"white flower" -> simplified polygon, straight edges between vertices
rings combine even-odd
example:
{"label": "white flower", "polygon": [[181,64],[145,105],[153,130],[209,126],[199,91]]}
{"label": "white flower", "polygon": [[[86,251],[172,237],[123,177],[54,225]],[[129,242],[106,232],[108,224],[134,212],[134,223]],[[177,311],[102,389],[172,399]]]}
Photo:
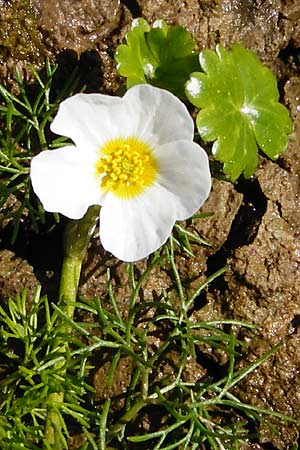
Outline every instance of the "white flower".
{"label": "white flower", "polygon": [[90,205],[102,205],[100,216],[100,236],[103,247],[120,259],[126,261],[135,261],[147,256],[161,246],[170,235],[175,221],[186,219],[195,213],[208,196],[211,186],[211,179],[207,155],[199,145],[193,142],[194,124],[184,104],[170,92],[148,85],[137,85],[128,90],[123,98],[97,94],[78,94],[63,101],[51,126],[52,132],[71,138],[75,145],[42,152],[31,160],[31,178],[34,191],[40,199],[46,211],[61,213],[70,218],[77,219],[82,218]]}

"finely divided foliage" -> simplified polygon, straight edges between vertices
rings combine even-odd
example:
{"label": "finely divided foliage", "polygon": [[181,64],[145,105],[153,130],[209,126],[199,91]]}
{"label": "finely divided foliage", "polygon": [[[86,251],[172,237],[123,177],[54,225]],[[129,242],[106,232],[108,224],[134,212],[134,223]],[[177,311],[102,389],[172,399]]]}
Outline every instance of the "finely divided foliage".
{"label": "finely divided foliage", "polygon": [[[172,238],[150,261],[145,271],[141,273],[131,264],[127,265],[129,275],[128,284],[129,306],[128,315],[124,319],[115,292],[115,281],[107,271],[107,294],[101,299],[79,299],[76,307],[87,314],[88,322],[78,322],[67,317],[62,304],[59,308],[37,292],[29,307],[26,293],[9,300],[6,308],[0,307],[0,320],[1,334],[0,345],[1,367],[0,428],[1,450],[39,450],[45,443],[45,421],[49,407],[57,416],[62,429],[57,429],[57,449],[70,448],[70,435],[81,437],[80,450],[135,449],[141,444],[157,450],[241,449],[247,442],[249,428],[269,417],[288,420],[284,415],[244,403],[234,395],[234,387],[276,351],[275,347],[245,368],[235,368],[244,346],[237,336],[237,330],[241,327],[253,328],[253,326],[235,321],[194,321],[189,312],[195,300],[208,284],[223,273],[222,269],[197,288],[187,292],[181,282],[176,265],[174,242]],[[108,361],[107,388],[119,381],[118,366],[123,357],[128,358],[132,369],[128,386],[121,395],[95,403],[94,388],[90,385],[92,377],[102,358]],[[204,351],[210,353],[213,349],[221,351],[228,361],[228,372],[220,378],[217,373],[205,374],[196,381],[186,379],[186,368]],[[176,305],[168,293],[164,292],[152,302],[143,301],[143,287],[154,269],[165,264],[169,265],[177,298]],[[58,390],[64,393],[64,402],[50,402],[49,394]],[[154,351],[152,343],[155,335],[162,336],[159,347]],[[175,353],[179,356],[172,361],[172,377],[167,376],[170,359]],[[147,432],[148,420],[152,416],[162,420],[150,422]],[[168,369],[164,376],[156,376],[163,373],[164,366]],[[115,411],[121,400],[123,407]]]}

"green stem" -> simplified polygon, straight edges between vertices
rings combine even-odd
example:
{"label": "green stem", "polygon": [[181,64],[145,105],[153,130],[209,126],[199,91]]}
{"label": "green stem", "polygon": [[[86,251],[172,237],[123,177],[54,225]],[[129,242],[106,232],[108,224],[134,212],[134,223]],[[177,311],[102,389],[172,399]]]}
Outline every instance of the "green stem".
{"label": "green stem", "polygon": [[[89,208],[86,214],[82,219],[70,221],[66,227],[64,238],[64,258],[62,266],[61,275],[59,297],[59,301],[69,318],[73,319],[82,264],[91,237],[95,228],[97,218],[99,214],[99,206],[94,206]],[[45,428],[45,449],[61,450],[66,448],[65,441],[62,434],[59,407],[64,401],[64,392],[54,392],[48,395],[48,403],[47,416]],[[68,345],[65,341],[55,342],[61,353],[65,353]],[[57,364],[56,368],[62,375],[66,372],[64,361]],[[64,333],[67,335],[71,332],[67,328]]]}

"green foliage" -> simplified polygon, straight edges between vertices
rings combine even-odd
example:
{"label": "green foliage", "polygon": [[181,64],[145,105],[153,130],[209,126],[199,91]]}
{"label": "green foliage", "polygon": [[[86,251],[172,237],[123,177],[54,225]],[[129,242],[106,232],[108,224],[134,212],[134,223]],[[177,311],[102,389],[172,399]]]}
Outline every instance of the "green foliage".
{"label": "green foliage", "polygon": [[[134,19],[131,30],[126,35],[127,44],[120,45],[116,51],[115,57],[119,73],[127,79],[127,88],[140,83],[149,83],[168,90],[182,98],[186,97],[200,110],[196,122],[201,138],[205,141],[214,141],[212,152],[216,159],[222,163],[225,175],[233,182],[243,173],[246,178],[252,175],[258,163],[258,148],[274,161],[286,148],[288,136],[292,129],[292,124],[287,109],[278,102],[279,96],[276,79],[272,72],[261,64],[258,58],[250,51],[236,44],[229,52],[219,45],[215,51],[205,50],[200,53],[200,67],[198,61],[198,55],[194,51],[195,45],[188,31],[178,26],[169,26],[162,20],[155,22],[152,29],[144,19]],[[199,72],[201,66],[203,72]],[[184,83],[186,88],[184,93]]]}
{"label": "green foliage", "polygon": [[[54,412],[60,423],[59,448],[68,448],[68,438],[72,433],[81,434],[85,441],[77,450],[139,449],[141,445],[158,450],[211,448],[240,449],[247,440],[249,427],[253,428],[266,415],[285,420],[289,419],[275,412],[244,403],[233,394],[237,384],[275,352],[274,348],[245,368],[236,368],[244,344],[237,338],[237,330],[241,327],[253,328],[252,325],[230,320],[198,321],[189,314],[198,296],[214,278],[222,274],[225,268],[213,275],[196,289],[186,289],[181,280],[175,260],[175,241],[173,236],[161,251],[156,253],[143,272],[140,266],[128,263],[128,315],[120,307],[124,300],[117,298],[113,274],[107,269],[107,294],[101,299],[81,299],[76,303],[77,311],[88,316],[87,322],[68,318],[66,304],[52,305],[38,292],[30,304],[24,293],[0,309],[1,338],[0,343],[0,428],[1,450],[38,450],[45,444],[45,422],[49,411]],[[103,379],[107,389],[120,383],[120,362],[126,358],[131,369],[127,380],[122,378],[122,394],[113,392],[109,399],[95,402],[93,389],[89,384],[95,369],[107,367],[106,375]],[[173,280],[172,290],[164,291],[152,301],[145,301],[143,289],[149,277],[160,266],[166,266]],[[197,380],[189,379],[188,367],[198,362],[201,371],[201,355],[211,355],[214,351],[221,352],[228,364],[218,373],[218,364],[212,372],[205,372]],[[49,394],[64,392],[63,402],[49,402]],[[197,237],[187,235],[186,239],[197,242]],[[149,417],[156,417],[145,430]],[[181,248],[184,252],[189,245],[187,241]],[[185,232],[180,228],[176,234]]]}
{"label": "green foliage", "polygon": [[[9,300],[5,308],[0,305],[0,325],[1,329],[0,350],[0,427],[1,449],[6,450],[16,449],[33,450],[41,448],[39,444],[44,442],[44,426],[49,406],[47,402],[50,393],[58,390],[65,393],[65,402],[61,405],[50,405],[60,419],[64,431],[68,428],[65,422],[66,417],[84,427],[88,426],[95,416],[94,412],[88,410],[81,406],[84,397],[87,391],[92,390],[85,381],[86,362],[72,355],[62,345],[67,341],[74,350],[83,347],[84,343],[74,337],[66,335],[64,331],[66,326],[63,317],[56,312],[51,312],[49,303],[46,297],[40,297],[39,290],[30,304],[25,292],[15,298]],[[66,365],[68,369],[68,376],[63,372]],[[66,441],[65,433],[61,437],[62,442]]]}
{"label": "green foliage", "polygon": [[126,36],[127,45],[121,45],[116,49],[115,58],[118,64],[117,68],[120,74],[127,78],[127,88],[137,84],[148,83],[171,91],[180,97],[185,97],[184,88],[184,84],[191,73],[199,68],[198,57],[193,51],[195,44],[191,36],[184,28],[177,26],[169,26],[162,20],[156,21],[151,29],[148,23],[143,19],[140,18],[133,21],[131,31],[128,32]]}
{"label": "green foliage", "polygon": [[[54,97],[51,90],[57,66],[46,61],[44,74],[39,74],[30,66],[36,85],[29,87],[25,87],[20,75],[16,70],[16,80],[19,92],[18,97],[1,85],[0,86],[0,208],[3,214],[0,221],[13,221],[12,243],[18,234],[20,220],[22,216],[29,216],[33,229],[38,232],[38,222],[44,222],[44,212],[40,203],[31,194],[31,187],[29,175],[30,158],[43,149],[64,145],[62,138],[55,139],[51,145],[47,142],[48,127],[58,108],[60,102],[72,93],[77,83],[76,72]],[[56,214],[54,219],[59,220]]]}
{"label": "green foliage", "polygon": [[203,72],[192,73],[186,85],[186,93],[188,98],[196,107],[201,109],[198,114],[196,122],[200,135],[204,141],[215,141],[213,145],[213,154],[218,161],[224,163],[224,172],[231,181],[235,181],[242,172],[246,178],[251,176],[258,163],[257,146],[271,159],[275,159],[284,151],[287,144],[288,135],[292,129],[292,124],[287,110],[282,104],[278,103],[279,95],[275,76],[268,68],[263,66],[257,57],[250,51],[243,48],[239,45],[234,45],[230,51],[225,50],[222,46],[217,46],[216,52],[204,49],[200,54],[200,62]]}

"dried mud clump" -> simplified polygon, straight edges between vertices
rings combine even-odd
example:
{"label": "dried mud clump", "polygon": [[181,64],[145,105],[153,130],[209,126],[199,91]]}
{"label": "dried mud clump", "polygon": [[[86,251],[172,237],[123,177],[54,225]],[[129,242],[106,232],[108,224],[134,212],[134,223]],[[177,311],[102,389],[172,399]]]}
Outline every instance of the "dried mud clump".
{"label": "dried mud clump", "polygon": [[58,49],[62,50],[67,48],[75,51],[79,54],[91,49],[98,43],[100,43],[109,36],[119,27],[122,14],[122,7],[117,0],[106,0],[96,3],[92,1],[75,2],[71,0],[57,1],[48,1],[34,0],[40,15],[39,20],[39,28],[43,36],[44,42],[46,47],[57,52]]}
{"label": "dried mud clump", "polygon": [[212,190],[208,199],[201,209],[201,212],[213,212],[213,216],[208,219],[197,221],[197,229],[212,245],[212,253],[214,253],[221,248],[226,241],[228,236],[234,219],[242,204],[243,198],[242,194],[236,191],[231,183],[215,179],[213,182]]}
{"label": "dried mud clump", "polygon": [[[120,80],[117,74],[113,60],[113,53],[116,46],[123,38],[131,20],[131,17],[126,7],[121,4],[119,0],[107,0],[99,2],[95,2],[91,0],[86,0],[78,2],[71,0],[48,0],[47,2],[40,0],[35,0],[35,4],[39,13],[38,24],[38,28],[42,36],[45,48],[54,57],[60,53],[66,51],[72,51],[76,54],[77,58],[86,53],[95,52],[99,58],[98,66],[102,76],[96,88],[106,93],[114,93],[119,86]],[[83,67],[84,71],[88,67]]]}
{"label": "dried mud clump", "polygon": [[27,292],[27,300],[29,305],[32,298],[39,283],[33,272],[33,268],[29,265],[27,261],[23,260],[15,255],[12,251],[6,250],[0,250],[0,302],[6,302],[10,298],[14,298],[18,294],[22,293],[25,288]]}
{"label": "dried mud clump", "polygon": [[107,380],[110,366],[110,358],[104,358],[104,363],[94,374],[93,384],[95,389],[94,400],[96,404],[101,403],[107,399],[111,399],[113,409],[118,410],[122,409],[124,406],[126,393],[130,384],[133,367],[132,360],[129,356],[120,357],[116,370],[114,378],[110,386]]}
{"label": "dried mud clump", "polygon": [[[290,109],[292,118],[294,122],[294,131],[291,136],[289,146],[289,151],[282,155],[280,161],[283,168],[294,175],[300,176],[300,168],[299,147],[300,125],[300,77],[291,77],[287,82],[284,87],[285,93],[285,100]],[[300,73],[300,70],[297,71]]]}
{"label": "dried mud clump", "polygon": [[17,1],[0,3],[0,83],[4,83],[8,86],[14,86],[15,72],[17,68],[26,82],[30,77],[30,70],[27,64],[32,64],[38,68],[42,68],[46,55],[46,51],[42,42],[42,38],[38,30],[37,20],[37,11],[30,0],[21,0]]}

